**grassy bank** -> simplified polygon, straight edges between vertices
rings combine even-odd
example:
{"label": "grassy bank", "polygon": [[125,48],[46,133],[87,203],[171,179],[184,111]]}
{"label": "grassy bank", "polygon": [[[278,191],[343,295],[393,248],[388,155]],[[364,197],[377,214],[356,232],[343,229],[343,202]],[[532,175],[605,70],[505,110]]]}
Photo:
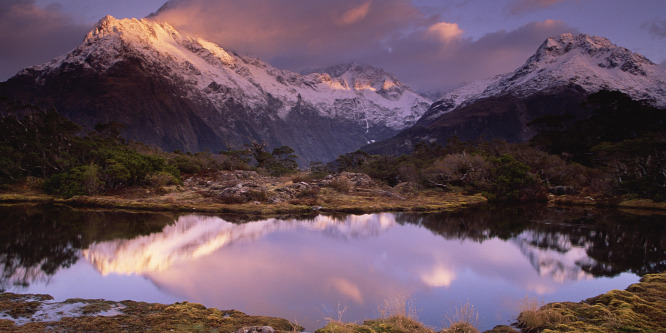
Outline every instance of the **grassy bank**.
{"label": "grassy bank", "polygon": [[214,213],[226,213],[250,215],[268,215],[292,213],[309,213],[313,211],[356,213],[364,213],[398,211],[403,212],[438,212],[484,204],[488,201],[482,195],[464,195],[425,189],[417,189],[407,186],[393,188],[376,183],[364,174],[343,173],[326,179],[306,180],[263,176],[251,171],[226,172],[222,171],[203,177],[192,177],[185,180],[184,185],[131,187],[103,195],[77,196],[65,198],[45,194],[38,186],[15,186],[0,194],[0,202],[14,203],[21,202],[44,203],[57,203],[80,207],[94,207],[154,211],[180,211]]}

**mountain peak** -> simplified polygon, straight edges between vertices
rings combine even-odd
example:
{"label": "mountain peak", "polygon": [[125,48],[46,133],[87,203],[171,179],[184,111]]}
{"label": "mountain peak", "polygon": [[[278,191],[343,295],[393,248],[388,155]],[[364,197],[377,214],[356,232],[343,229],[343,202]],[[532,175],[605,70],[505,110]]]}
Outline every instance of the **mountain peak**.
{"label": "mountain peak", "polygon": [[398,100],[405,91],[410,89],[399,80],[391,74],[380,68],[365,64],[353,62],[348,62],[310,71],[313,73],[322,73],[327,76],[329,76],[331,81],[338,82],[342,87],[346,87],[358,91],[362,91],[366,90],[373,91],[390,100]]}
{"label": "mountain peak", "polygon": [[537,50],[533,56],[528,59],[525,66],[529,66],[536,63],[551,63],[556,62],[563,58],[582,56],[595,59],[597,66],[610,69],[617,68],[623,71],[636,75],[647,75],[646,66],[655,65],[649,59],[637,53],[632,52],[626,48],[617,46],[605,37],[591,36],[584,34],[575,35],[570,33],[565,33],[558,36],[547,38]]}
{"label": "mountain peak", "polygon": [[663,67],[656,65],[644,56],[614,44],[607,38],[582,34],[565,33],[560,35],[547,38],[524,64],[512,72],[498,75],[491,79],[471,83],[449,93],[430,107],[424,116],[423,122],[429,121],[462,105],[466,105],[482,98],[494,96],[511,95],[517,97],[525,97],[542,92],[554,92],[570,86],[590,94],[603,90],[611,90],[620,91],[637,100],[644,100],[658,107],[666,107],[666,71]]}
{"label": "mountain peak", "polygon": [[348,62],[339,64],[326,67],[321,69],[318,69],[314,72],[326,73],[334,77],[342,77],[345,73],[362,74],[376,74],[385,75],[389,74],[382,69],[370,65],[354,62]]}
{"label": "mountain peak", "polygon": [[[145,42],[169,35],[175,36],[180,34],[172,27],[166,23],[159,23],[150,19],[145,18],[140,20],[135,18],[117,19],[110,15],[107,15],[99,20],[85,38],[83,43],[91,44],[99,40],[112,36],[117,36],[127,40],[132,39],[135,41],[141,41]],[[165,32],[164,36],[157,36],[161,32]]]}
{"label": "mountain peak", "polygon": [[195,151],[207,148],[213,150],[223,149],[228,144],[241,145],[249,140],[264,141],[275,147],[290,145],[304,161],[328,161],[347,151],[357,150],[362,144],[385,138],[417,121],[432,102],[412,91],[391,75],[378,68],[353,63],[345,64],[330,72],[341,77],[333,77],[327,73],[300,74],[276,68],[258,59],[246,57],[226,51],[216,44],[185,32],[181,33],[169,25],[152,19],[118,19],[107,15],[95,25],[81,45],[70,52],[45,64],[25,69],[12,79],[11,93],[41,91],[28,98],[35,99],[42,95],[49,102],[56,100],[69,118],[86,126],[115,119],[127,125],[126,137],[171,149]]}

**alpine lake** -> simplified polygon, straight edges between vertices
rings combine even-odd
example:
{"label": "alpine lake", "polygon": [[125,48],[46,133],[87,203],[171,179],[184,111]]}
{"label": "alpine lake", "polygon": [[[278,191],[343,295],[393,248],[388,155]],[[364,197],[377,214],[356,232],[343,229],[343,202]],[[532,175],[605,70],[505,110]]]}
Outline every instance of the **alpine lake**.
{"label": "alpine lake", "polygon": [[308,216],[284,216],[271,218],[80,209],[59,205],[21,205],[0,205],[0,290],[15,293],[50,294],[58,301],[74,298],[139,301],[165,303],[187,301],[221,309],[235,309],[249,314],[281,317],[304,326],[308,332],[323,327],[329,319],[357,322],[380,317],[387,304],[399,304],[425,324],[436,329],[445,328],[457,309],[469,303],[478,313],[478,328],[482,330],[513,322],[520,311],[521,300],[527,297],[543,302],[578,301],[638,282],[640,275],[666,271],[666,215],[662,212],[642,212],[581,207],[523,206],[490,206],[437,214],[387,213],[360,215],[313,214]]}

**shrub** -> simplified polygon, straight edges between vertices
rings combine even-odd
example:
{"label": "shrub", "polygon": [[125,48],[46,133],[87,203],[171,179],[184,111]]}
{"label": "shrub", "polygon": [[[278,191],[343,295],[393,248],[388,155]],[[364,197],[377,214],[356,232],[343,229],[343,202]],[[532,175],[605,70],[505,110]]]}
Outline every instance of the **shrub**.
{"label": "shrub", "polygon": [[48,178],[45,182],[44,187],[47,193],[56,194],[68,198],[78,195],[83,195],[87,194],[86,190],[83,184],[84,173],[86,168],[85,166],[81,166],[62,173],[56,174]]}
{"label": "shrub", "polygon": [[423,183],[427,186],[434,186],[447,187],[450,185],[459,186],[469,191],[482,191],[488,189],[490,184],[489,177],[491,165],[487,160],[480,156],[475,154],[465,154],[464,152],[460,154],[452,154],[436,160],[433,165],[423,172]]}
{"label": "shrub", "polygon": [[248,200],[251,201],[266,202],[268,199],[268,195],[266,191],[262,190],[251,190],[246,193],[245,194]]}
{"label": "shrub", "polygon": [[534,175],[529,172],[529,167],[525,164],[518,161],[512,156],[508,154],[504,154],[497,158],[490,158],[490,160],[495,166],[491,171],[491,177],[492,181],[490,190],[486,194],[489,199],[501,201],[518,201],[531,199],[530,197],[521,195],[521,192],[528,189],[532,192],[538,187]]}
{"label": "shrub", "polygon": [[87,166],[83,167],[81,178],[82,186],[86,194],[93,195],[99,193],[103,186],[103,184],[99,177],[100,175],[100,167],[97,165],[92,163]]}
{"label": "shrub", "polygon": [[310,172],[299,172],[291,176],[291,181],[294,183],[305,182],[309,182],[316,179]]}
{"label": "shrub", "polygon": [[305,198],[316,199],[318,196],[320,192],[320,188],[318,187],[312,187],[301,191],[296,194],[296,197],[300,199]]}
{"label": "shrub", "polygon": [[170,173],[164,171],[160,171],[150,175],[147,179],[149,184],[154,187],[161,187],[169,185],[178,185],[179,183],[177,179]]}
{"label": "shrub", "polygon": [[330,182],[328,186],[334,189],[339,192],[344,193],[349,193],[352,187],[351,181],[348,178],[344,177],[337,177]]}

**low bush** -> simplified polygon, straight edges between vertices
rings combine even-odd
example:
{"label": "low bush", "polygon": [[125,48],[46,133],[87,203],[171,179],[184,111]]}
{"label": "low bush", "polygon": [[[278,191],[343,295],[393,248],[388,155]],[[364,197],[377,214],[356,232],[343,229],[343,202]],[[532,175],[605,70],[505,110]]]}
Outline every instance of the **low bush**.
{"label": "low bush", "polygon": [[330,182],[328,186],[341,193],[348,193],[351,191],[352,187],[351,181],[348,178],[344,177],[337,177]]}

